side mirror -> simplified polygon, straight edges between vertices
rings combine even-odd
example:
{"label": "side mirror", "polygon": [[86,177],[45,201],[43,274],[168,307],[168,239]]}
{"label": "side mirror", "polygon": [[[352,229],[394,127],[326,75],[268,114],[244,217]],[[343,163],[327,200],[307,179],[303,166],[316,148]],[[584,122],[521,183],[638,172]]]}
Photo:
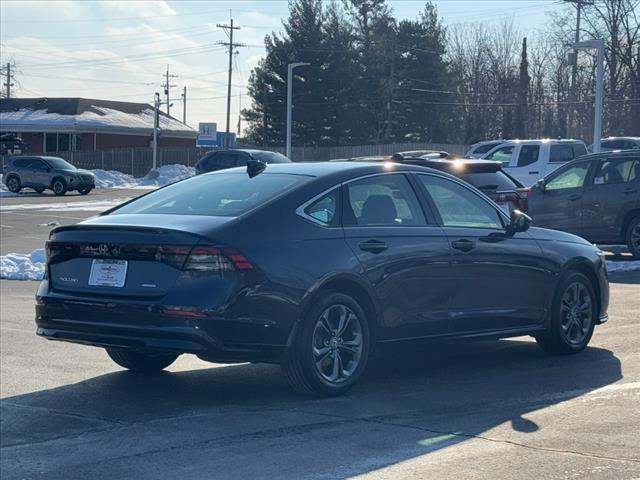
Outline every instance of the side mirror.
{"label": "side mirror", "polygon": [[506,229],[508,234],[512,235],[519,232],[525,232],[530,228],[532,221],[531,217],[522,212],[518,210],[512,210],[510,217],[510,222]]}
{"label": "side mirror", "polygon": [[540,178],[537,182],[537,185],[539,189],[543,192],[545,191],[545,182],[544,178]]}
{"label": "side mirror", "polygon": [[261,173],[267,168],[267,164],[261,161],[255,160],[247,160],[247,173],[250,179]]}

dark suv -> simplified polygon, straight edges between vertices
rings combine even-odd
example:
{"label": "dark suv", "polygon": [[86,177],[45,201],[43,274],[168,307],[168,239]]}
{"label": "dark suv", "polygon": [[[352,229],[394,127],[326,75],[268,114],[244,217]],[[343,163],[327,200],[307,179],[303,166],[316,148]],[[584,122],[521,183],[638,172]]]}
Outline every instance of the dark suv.
{"label": "dark suv", "polygon": [[198,174],[246,165],[248,160],[256,160],[267,164],[278,163],[290,163],[291,161],[285,156],[276,152],[252,149],[234,149],[230,150],[213,151],[206,154],[197,162],[195,166],[196,174]]}
{"label": "dark suv", "polygon": [[45,156],[19,156],[9,158],[4,168],[3,181],[9,191],[16,193],[26,187],[34,189],[37,193],[41,193],[46,189],[51,189],[55,195],[63,195],[68,191],[77,191],[84,196],[95,188],[95,176],[91,171],[78,169],[61,158]]}
{"label": "dark suv", "polygon": [[557,229],[579,235],[592,242],[603,244],[626,244],[633,256],[640,259],[640,151],[616,151],[583,156],[561,167],[538,182],[531,190],[529,197],[529,213],[533,218],[536,226]]}

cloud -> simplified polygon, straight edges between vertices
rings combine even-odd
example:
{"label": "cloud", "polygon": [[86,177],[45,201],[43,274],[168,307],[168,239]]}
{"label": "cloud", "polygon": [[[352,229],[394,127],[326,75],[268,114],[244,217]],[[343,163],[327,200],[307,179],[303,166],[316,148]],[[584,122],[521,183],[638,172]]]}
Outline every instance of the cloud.
{"label": "cloud", "polygon": [[178,13],[164,0],[142,1],[128,0],[110,0],[99,2],[100,7],[106,14],[115,16],[126,17],[156,18],[163,17],[172,17]]}
{"label": "cloud", "polygon": [[2,15],[3,23],[10,21],[10,22],[28,20],[37,22],[41,20],[51,21],[60,20],[79,19],[89,14],[88,4],[78,0],[60,0],[55,2],[47,1],[30,1],[2,0],[0,3],[0,11]]}

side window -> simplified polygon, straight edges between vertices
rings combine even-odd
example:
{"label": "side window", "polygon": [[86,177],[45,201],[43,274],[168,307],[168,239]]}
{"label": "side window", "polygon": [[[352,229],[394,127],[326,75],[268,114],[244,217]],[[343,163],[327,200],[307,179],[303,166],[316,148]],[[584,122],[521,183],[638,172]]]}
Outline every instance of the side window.
{"label": "side window", "polygon": [[581,188],[584,184],[585,179],[589,168],[589,162],[581,162],[562,171],[556,175],[546,183],[545,190],[557,190],[573,188]]}
{"label": "side window", "polygon": [[386,174],[367,178],[347,184],[346,191],[347,197],[344,202],[343,225],[367,225],[392,226],[425,225],[426,221],[424,215],[414,192],[405,176],[400,174]]}
{"label": "side window", "polygon": [[16,159],[13,163],[14,167],[17,168],[28,168],[31,163],[31,159],[27,158],[23,158],[21,159]]}
{"label": "side window", "polygon": [[618,149],[622,149],[623,147],[623,142],[619,140],[608,140],[606,141],[602,141],[601,143],[601,147],[606,148],[617,150]]}
{"label": "side window", "polygon": [[574,155],[572,145],[568,144],[556,144],[550,146],[550,162],[555,163],[563,163],[573,159]]}
{"label": "side window", "polygon": [[514,146],[507,146],[498,149],[488,156],[487,159],[489,159],[501,162],[503,166],[509,166],[513,154]]}
{"label": "side window", "polygon": [[234,153],[221,152],[216,155],[214,164],[216,169],[221,169],[232,168],[238,166],[238,155]]}
{"label": "side window", "polygon": [[575,144],[572,146],[573,150],[574,158],[585,155],[588,153],[585,145],[581,144]]}
{"label": "side window", "polygon": [[432,199],[440,215],[444,226],[451,227],[464,227],[481,228],[504,229],[503,224],[497,211],[492,205],[468,189],[450,180],[428,175],[418,175],[420,180]]}
{"label": "side window", "polygon": [[597,173],[594,178],[594,185],[603,185],[618,184],[628,182],[635,180],[636,168],[634,159],[627,159],[621,160],[607,159],[600,162]]}
{"label": "side window", "polygon": [[633,141],[629,140],[628,140],[624,142],[624,149],[639,149],[640,147],[640,145],[639,145]]}
{"label": "side window", "polygon": [[325,225],[337,225],[337,215],[339,199],[339,187],[338,187],[308,206],[304,211],[308,216]]}
{"label": "side window", "polygon": [[42,171],[46,170],[49,166],[43,162],[44,161],[37,159],[35,159],[31,161],[30,166],[31,169]]}
{"label": "side window", "polygon": [[518,158],[517,166],[520,167],[529,165],[536,162],[539,156],[540,146],[538,145],[522,145]]}

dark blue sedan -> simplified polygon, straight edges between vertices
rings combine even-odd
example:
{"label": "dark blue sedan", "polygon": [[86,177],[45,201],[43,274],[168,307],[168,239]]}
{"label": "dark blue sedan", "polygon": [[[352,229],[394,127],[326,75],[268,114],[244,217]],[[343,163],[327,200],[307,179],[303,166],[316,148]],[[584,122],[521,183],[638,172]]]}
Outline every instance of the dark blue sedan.
{"label": "dark blue sedan", "polygon": [[605,261],[599,250],[581,238],[561,232],[530,227],[530,218],[516,210],[509,217],[485,195],[454,176],[424,167],[389,163],[337,163],[253,165],[202,175],[154,191],[80,224],[53,229],[47,247],[47,274],[37,293],[36,318],[37,334],[46,338],[103,347],[117,364],[135,371],[162,370],[185,352],[211,362],[279,362],[292,385],[299,390],[330,395],[342,394],[360,378],[376,344],[404,340],[533,335],[544,350],[568,355],[585,349],[596,325],[606,321],[609,293]]}

